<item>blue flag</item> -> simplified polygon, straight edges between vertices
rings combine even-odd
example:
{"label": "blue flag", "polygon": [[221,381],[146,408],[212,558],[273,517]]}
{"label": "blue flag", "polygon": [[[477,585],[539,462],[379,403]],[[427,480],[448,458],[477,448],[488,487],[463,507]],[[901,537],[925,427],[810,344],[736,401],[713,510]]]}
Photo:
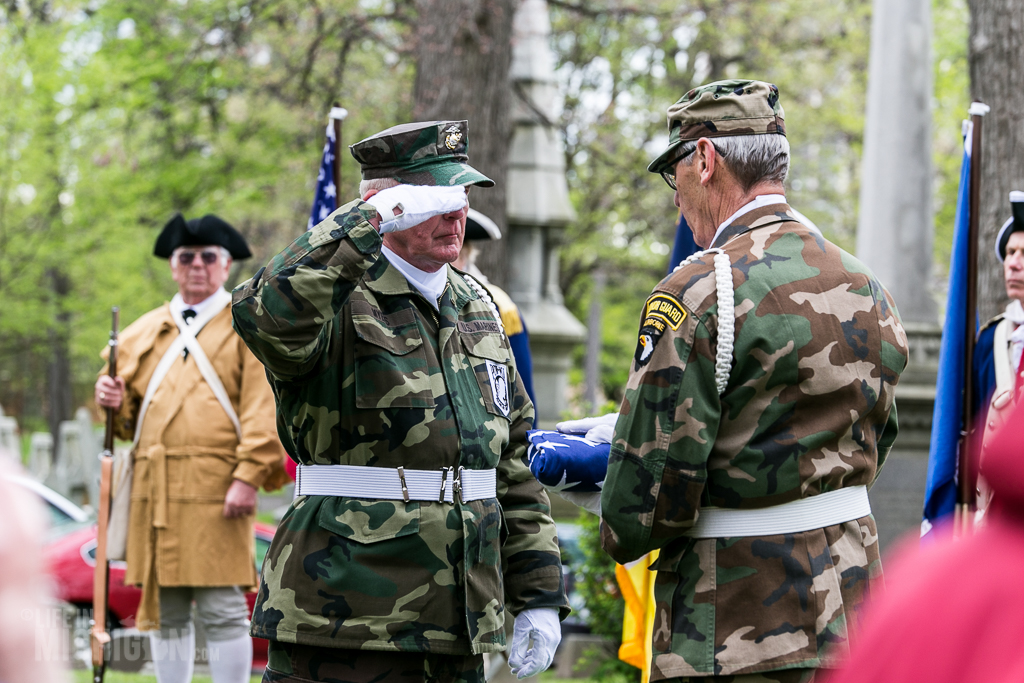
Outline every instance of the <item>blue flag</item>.
{"label": "blue flag", "polygon": [[322,159],[318,175],[315,196],[307,229],[312,229],[338,208],[337,188],[335,182],[333,165],[337,152],[337,142],[333,125],[333,121],[329,121],[326,130],[327,139],[324,146]]}
{"label": "blue flag", "polygon": [[931,436],[927,480],[921,533],[923,538],[944,518],[954,512],[957,494],[957,473],[961,430],[964,424],[963,399],[965,376],[971,369],[965,366],[965,319],[963,314],[967,306],[968,272],[969,202],[971,156],[966,144],[960,177],[953,242],[949,272],[949,290],[941,341],[939,366]]}

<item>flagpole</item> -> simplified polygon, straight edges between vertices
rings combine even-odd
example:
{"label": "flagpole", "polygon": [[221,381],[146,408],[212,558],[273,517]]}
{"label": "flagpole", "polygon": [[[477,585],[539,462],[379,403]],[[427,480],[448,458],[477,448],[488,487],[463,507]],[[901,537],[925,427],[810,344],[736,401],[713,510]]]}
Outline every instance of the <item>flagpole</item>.
{"label": "flagpole", "polygon": [[329,116],[333,123],[336,145],[336,153],[333,162],[333,180],[338,193],[339,201],[341,196],[341,182],[342,134],[342,123],[348,114],[347,110],[341,107],[339,102],[334,102],[331,110]]}
{"label": "flagpole", "polygon": [[974,428],[972,417],[974,398],[973,373],[973,359],[977,328],[977,258],[979,235],[980,193],[982,158],[982,119],[989,110],[988,106],[976,101],[969,108],[972,124],[968,230],[967,279],[967,293],[965,310],[966,324],[964,328],[964,379],[962,411],[963,418],[958,467],[959,472],[957,528],[960,535],[970,534],[972,530],[976,498],[976,476],[972,435]]}

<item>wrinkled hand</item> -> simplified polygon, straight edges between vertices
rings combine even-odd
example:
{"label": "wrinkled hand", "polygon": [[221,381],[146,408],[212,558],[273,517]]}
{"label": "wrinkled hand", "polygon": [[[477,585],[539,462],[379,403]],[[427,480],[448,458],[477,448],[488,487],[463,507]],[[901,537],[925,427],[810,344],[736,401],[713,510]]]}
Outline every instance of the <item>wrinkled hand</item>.
{"label": "wrinkled hand", "polygon": [[508,656],[508,660],[512,673],[520,679],[541,673],[550,666],[561,637],[558,611],[553,608],[535,608],[522,611],[515,617],[513,637]]}
{"label": "wrinkled hand", "polygon": [[403,185],[398,185],[378,192],[365,200],[377,209],[381,219],[379,231],[381,234],[406,230],[416,226],[435,216],[459,211],[467,207],[466,191],[464,187]]}
{"label": "wrinkled hand", "polygon": [[590,417],[556,423],[556,429],[560,432],[570,434],[580,434],[590,441],[597,443],[611,443],[615,425],[620,413],[611,413],[598,417]]}
{"label": "wrinkled hand", "polygon": [[229,519],[248,516],[255,512],[257,501],[257,489],[244,481],[234,479],[225,497],[223,516]]}
{"label": "wrinkled hand", "polygon": [[125,391],[125,380],[119,376],[114,379],[108,375],[103,375],[98,378],[94,388],[94,400],[97,405],[103,408],[110,408],[116,410],[120,409],[123,399]]}

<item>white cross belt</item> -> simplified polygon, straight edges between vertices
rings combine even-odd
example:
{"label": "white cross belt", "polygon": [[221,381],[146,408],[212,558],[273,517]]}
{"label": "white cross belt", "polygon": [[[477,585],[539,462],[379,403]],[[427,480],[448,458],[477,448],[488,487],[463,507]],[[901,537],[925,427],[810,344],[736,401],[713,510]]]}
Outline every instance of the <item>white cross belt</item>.
{"label": "white cross belt", "polygon": [[447,467],[436,470],[426,470],[347,465],[301,465],[297,466],[295,495],[319,495],[371,499],[415,501],[429,501],[453,503],[457,497],[462,502],[496,498],[496,469],[472,470],[459,467]]}
{"label": "white cross belt", "polygon": [[683,535],[694,538],[727,538],[787,534],[818,529],[858,519],[872,514],[866,486],[861,485],[827,492],[779,505],[756,509],[738,509],[710,507],[701,508],[695,525]]}

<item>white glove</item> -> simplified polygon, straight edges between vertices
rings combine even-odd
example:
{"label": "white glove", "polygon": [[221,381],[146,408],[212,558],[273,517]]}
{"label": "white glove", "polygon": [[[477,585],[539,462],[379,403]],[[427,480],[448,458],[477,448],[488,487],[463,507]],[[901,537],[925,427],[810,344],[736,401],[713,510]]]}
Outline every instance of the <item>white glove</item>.
{"label": "white glove", "polygon": [[561,635],[558,610],[551,608],[535,608],[522,611],[515,617],[512,643],[509,651],[508,660],[512,673],[520,679],[538,674],[547,669],[552,663],[556,649],[560,641]]}
{"label": "white glove", "polygon": [[[406,230],[416,226],[435,216],[458,211],[468,206],[464,186],[423,186],[402,184],[380,191],[365,201],[376,208],[381,220],[379,231],[381,234]],[[401,212],[395,216],[395,208]]]}
{"label": "white glove", "polygon": [[563,491],[557,491],[558,495],[567,501],[600,517],[601,515],[601,492],[585,492]]}
{"label": "white glove", "polygon": [[611,443],[615,425],[620,413],[611,413],[598,417],[590,417],[556,423],[556,428],[559,432],[571,434],[582,434],[587,440],[597,443]]}

